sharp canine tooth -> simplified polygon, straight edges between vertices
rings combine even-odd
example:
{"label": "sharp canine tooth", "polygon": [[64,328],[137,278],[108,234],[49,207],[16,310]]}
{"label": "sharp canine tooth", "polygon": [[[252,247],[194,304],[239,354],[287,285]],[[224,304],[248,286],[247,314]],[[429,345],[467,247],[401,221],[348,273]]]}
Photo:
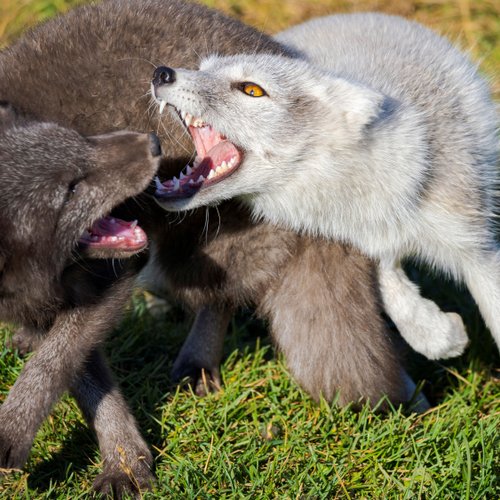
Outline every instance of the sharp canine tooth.
{"label": "sharp canine tooth", "polygon": [[184,179],[186,177],[182,171],[180,173],[179,179]]}
{"label": "sharp canine tooth", "polygon": [[180,183],[178,179],[174,176],[173,181],[173,185],[174,183],[173,188],[174,190],[178,190],[180,186]]}
{"label": "sharp canine tooth", "polygon": [[187,113],[186,112],[186,116],[184,120],[187,127],[188,125],[188,127],[192,124],[193,118],[193,116],[191,114]]}
{"label": "sharp canine tooth", "polygon": [[189,175],[192,173],[193,169],[188,165],[186,167],[186,174]]}
{"label": "sharp canine tooth", "polygon": [[138,221],[139,220],[136,220],[132,221],[130,225],[130,229],[135,229],[137,227]]}
{"label": "sharp canine tooth", "polygon": [[207,177],[207,179],[211,179],[216,176],[215,171],[213,170],[211,170]]}
{"label": "sharp canine tooth", "polygon": [[161,100],[159,106],[159,111],[160,115],[162,114],[165,107],[167,103],[165,100]]}
{"label": "sharp canine tooth", "polygon": [[155,176],[155,181],[156,189],[159,190],[164,189],[164,187],[158,177],[159,176]]}
{"label": "sharp canine tooth", "polygon": [[181,116],[184,121],[186,118],[187,113],[185,111],[181,111]]}

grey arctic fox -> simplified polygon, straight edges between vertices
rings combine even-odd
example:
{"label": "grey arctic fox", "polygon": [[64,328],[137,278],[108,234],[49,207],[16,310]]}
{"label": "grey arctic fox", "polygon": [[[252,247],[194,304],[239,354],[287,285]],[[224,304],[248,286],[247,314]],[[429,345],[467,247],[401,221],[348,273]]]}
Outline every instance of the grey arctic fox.
{"label": "grey arctic fox", "polygon": [[444,313],[432,302],[421,297],[400,266],[401,259],[412,255],[459,280],[465,281],[498,345],[500,345],[500,255],[493,232],[498,144],[496,134],[497,118],[487,85],[472,63],[446,40],[420,25],[395,16],[370,13],[338,15],[312,20],[283,33],[277,38],[303,54],[298,58],[261,54],[222,57],[214,55],[203,60],[199,71],[166,68],[156,69],[152,86],[162,112],[166,102],[174,108],[192,135],[198,155],[192,166],[188,166],[180,177],[157,183],[156,199],[166,210],[185,210],[237,196],[251,207],[254,216],[289,229],[351,243],[379,263],[379,276],[384,306],[409,345],[431,359],[459,355],[469,342],[462,321],[455,313]]}

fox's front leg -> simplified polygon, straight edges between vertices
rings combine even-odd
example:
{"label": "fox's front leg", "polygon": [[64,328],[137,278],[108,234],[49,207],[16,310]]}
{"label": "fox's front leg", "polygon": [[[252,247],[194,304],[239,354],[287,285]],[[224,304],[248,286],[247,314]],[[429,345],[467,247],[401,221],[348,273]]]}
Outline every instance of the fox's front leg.
{"label": "fox's front leg", "polygon": [[445,313],[432,301],[422,297],[416,285],[409,280],[402,268],[381,263],[379,267],[379,280],[382,298],[386,312],[396,325],[402,336],[413,349],[430,359],[444,359],[462,355],[469,341],[462,319],[457,313]]}
{"label": "fox's front leg", "polygon": [[132,281],[128,278],[114,284],[108,291],[107,295],[94,304],[79,306],[66,310],[57,316],[52,327],[43,339],[36,351],[27,363],[0,409],[0,469],[19,469],[24,465],[27,459],[35,436],[41,424],[48,415],[53,405],[61,396],[81,375],[85,367],[85,363],[93,349],[101,343],[112,326],[109,319],[117,319],[117,312],[122,309],[128,297]]}
{"label": "fox's front leg", "polygon": [[[155,480],[152,471],[152,456],[138,429],[136,422],[125,401],[118,386],[115,382],[103,356],[98,349],[94,349],[85,363],[83,374],[73,382],[70,388],[71,393],[75,398],[88,424],[96,433],[104,469],[95,480],[94,487],[98,492],[111,493],[118,497],[127,492],[137,492],[149,488]],[[12,346],[24,354],[36,350],[43,338],[43,334],[35,329],[21,328],[15,332],[11,342]]]}
{"label": "fox's front leg", "polygon": [[94,482],[94,488],[99,492],[119,497],[126,493],[136,493],[150,488],[154,480],[152,470],[153,458],[122,395],[118,386],[114,381],[103,355],[96,349],[91,353],[82,376],[72,384],[71,393],[76,399],[88,423],[94,430],[97,436],[104,470],[99,474]]}
{"label": "fox's front leg", "polygon": [[203,396],[210,392],[214,392],[220,389],[222,382],[220,374],[220,365],[223,353],[223,345],[228,325],[234,313],[233,308],[223,306],[207,305],[197,312],[195,320],[187,338],[183,345],[179,354],[175,360],[171,375],[174,382],[178,383],[187,376],[197,395]]}

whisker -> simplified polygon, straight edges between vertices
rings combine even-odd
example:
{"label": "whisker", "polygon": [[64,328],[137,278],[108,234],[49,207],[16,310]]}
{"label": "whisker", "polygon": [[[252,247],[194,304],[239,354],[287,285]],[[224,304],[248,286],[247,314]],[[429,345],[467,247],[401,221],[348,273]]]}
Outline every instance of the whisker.
{"label": "whisker", "polygon": [[221,217],[218,205],[216,205],[215,208],[218,218],[218,223],[217,228],[214,239],[218,237],[221,228],[222,220],[221,222]]}
{"label": "whisker", "polygon": [[202,235],[205,234],[205,245],[209,244],[208,243],[208,239],[209,219],[209,206],[205,207],[205,221],[204,226],[202,231]]}

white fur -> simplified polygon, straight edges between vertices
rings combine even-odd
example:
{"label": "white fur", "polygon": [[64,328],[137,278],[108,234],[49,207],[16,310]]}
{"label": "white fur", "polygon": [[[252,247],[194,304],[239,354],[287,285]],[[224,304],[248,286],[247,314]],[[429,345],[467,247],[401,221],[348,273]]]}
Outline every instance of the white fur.
{"label": "white fur", "polygon": [[[243,165],[224,181],[201,189],[194,197],[161,203],[165,208],[175,210],[192,208],[238,196],[251,206],[256,217],[296,230],[349,242],[380,262],[380,281],[385,307],[410,345],[432,359],[460,355],[468,342],[460,317],[442,312],[430,301],[423,299],[399,267],[399,261],[411,255],[467,283],[496,341],[500,346],[500,256],[491,225],[497,181],[497,117],[487,86],[468,59],[440,37],[419,25],[397,17],[374,14],[351,14],[317,19],[286,31],[277,38],[307,55],[298,59],[267,55],[212,56],[202,62],[199,72],[178,70],[175,84],[159,88],[156,96],[206,121],[244,151]],[[230,84],[248,81],[261,85],[269,95],[253,99]]]}

